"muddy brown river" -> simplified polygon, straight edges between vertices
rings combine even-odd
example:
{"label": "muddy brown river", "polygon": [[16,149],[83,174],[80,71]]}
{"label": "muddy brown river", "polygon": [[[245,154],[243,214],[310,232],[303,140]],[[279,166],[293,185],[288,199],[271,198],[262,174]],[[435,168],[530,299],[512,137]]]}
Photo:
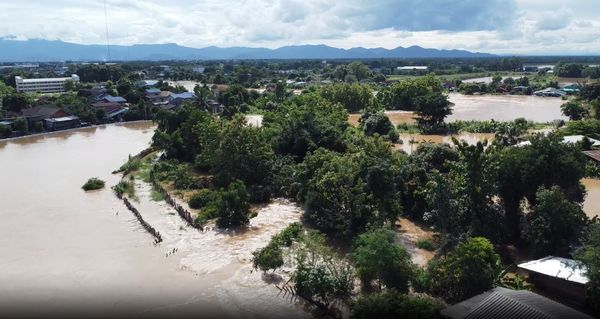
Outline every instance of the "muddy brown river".
{"label": "muddy brown river", "polygon": [[[148,185],[141,182],[137,185],[139,201],[133,203],[147,220],[162,234],[165,241],[157,246],[132,215],[112,193],[109,187],[117,183],[120,177],[110,173],[128,157],[147,147],[154,130],[152,123],[144,122],[91,128],[0,142],[0,220],[0,311],[2,315],[35,315],[142,316],[187,315],[197,317],[244,317],[255,318],[271,315],[299,318],[309,316],[299,301],[280,296],[273,284],[264,281],[259,273],[253,271],[249,260],[254,249],[264,246],[273,234],[300,217],[299,207],[279,199],[259,209],[248,230],[238,233],[211,230],[203,233],[184,224],[164,202],[152,202]],[[107,189],[85,193],[80,187],[90,177],[99,177],[107,182]],[[176,247],[178,252],[169,255]]]}

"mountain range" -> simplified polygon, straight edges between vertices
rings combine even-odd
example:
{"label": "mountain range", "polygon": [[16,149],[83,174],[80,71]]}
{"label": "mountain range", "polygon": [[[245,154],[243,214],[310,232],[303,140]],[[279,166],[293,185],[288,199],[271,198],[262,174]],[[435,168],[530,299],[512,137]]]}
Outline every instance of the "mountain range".
{"label": "mountain range", "polygon": [[424,48],[417,46],[405,47],[398,47],[394,49],[376,48],[356,48],[346,49],[336,48],[324,45],[306,45],[286,46],[276,49],[241,47],[230,47],[224,48],[212,46],[201,48],[194,48],[186,47],[175,44],[139,44],[127,46],[115,45],[110,45],[110,60],[106,45],[87,45],[71,43],[55,40],[30,39],[25,41],[4,38],[0,38],[0,62],[36,62],[59,61],[116,61],[149,60],[155,61],[166,60],[218,60],[241,59],[358,59],[381,58],[468,58],[493,57],[494,55],[485,53],[473,52],[462,50],[443,50]]}

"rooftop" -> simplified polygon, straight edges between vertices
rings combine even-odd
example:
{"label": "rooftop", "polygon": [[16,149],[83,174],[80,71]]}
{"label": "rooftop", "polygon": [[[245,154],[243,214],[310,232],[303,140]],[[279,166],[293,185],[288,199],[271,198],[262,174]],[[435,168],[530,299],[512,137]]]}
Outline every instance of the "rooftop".
{"label": "rooftop", "polygon": [[76,116],[65,116],[67,117],[63,117],[48,119],[46,119],[46,121],[55,122],[64,122],[69,121],[78,120],[80,119]]}
{"label": "rooftop", "polygon": [[532,261],[525,263],[519,264],[518,267],[526,270],[553,277],[581,284],[586,284],[590,281],[585,275],[586,268],[577,261],[559,257],[548,256],[542,259]]}
{"label": "rooftop", "polygon": [[538,319],[592,319],[592,317],[549,299],[526,290],[519,290],[519,291],[498,287],[471,298],[442,310],[442,315],[449,318],[456,319],[489,319],[498,318],[527,319],[531,318]]}
{"label": "rooftop", "polygon": [[583,153],[587,156],[599,162],[600,162],[600,150],[596,150],[594,151],[584,151]]}

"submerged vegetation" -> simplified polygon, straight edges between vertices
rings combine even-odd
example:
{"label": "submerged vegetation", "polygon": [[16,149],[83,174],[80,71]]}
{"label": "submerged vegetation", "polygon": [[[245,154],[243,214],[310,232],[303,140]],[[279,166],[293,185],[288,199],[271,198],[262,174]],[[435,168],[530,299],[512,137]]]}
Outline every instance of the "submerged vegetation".
{"label": "submerged vegetation", "polygon": [[105,182],[102,180],[98,178],[90,178],[82,187],[82,189],[86,191],[95,190],[101,189],[105,187]]}

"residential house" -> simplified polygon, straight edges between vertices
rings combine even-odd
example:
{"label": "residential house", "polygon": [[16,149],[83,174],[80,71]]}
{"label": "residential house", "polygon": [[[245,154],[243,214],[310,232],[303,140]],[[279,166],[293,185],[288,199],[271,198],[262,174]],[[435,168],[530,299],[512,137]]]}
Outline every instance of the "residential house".
{"label": "residential house", "polygon": [[228,85],[218,84],[220,85],[215,84],[213,85],[212,85],[210,89],[214,96],[217,97],[221,94],[220,93],[228,89],[229,87]]}
{"label": "residential house", "polygon": [[589,159],[593,161],[598,165],[600,166],[600,150],[593,150],[589,151],[583,151],[583,152]]}
{"label": "residential house", "polygon": [[196,97],[194,93],[188,92],[182,92],[184,93],[172,94],[170,96],[170,103],[173,104],[178,107],[182,105],[185,101],[192,101]]}
{"label": "residential house", "polygon": [[123,117],[124,113],[128,111],[128,108],[124,107],[121,103],[102,102],[91,104],[96,110],[100,109],[104,110],[107,119],[111,121],[121,121]]}
{"label": "residential house", "polygon": [[146,94],[146,100],[148,101],[154,105],[164,105],[169,103],[172,93],[168,91],[159,91],[158,95],[153,90],[151,94]]}
{"label": "residential house", "polygon": [[585,274],[586,270],[585,266],[575,260],[560,257],[548,256],[548,257],[519,264],[516,272],[526,277],[528,282],[532,283],[541,292],[559,297],[563,300],[582,305],[585,304],[586,296],[586,286],[589,280]]}
{"label": "residential house", "polygon": [[206,101],[206,103],[207,109],[211,111],[214,114],[218,114],[222,112],[224,108],[224,105],[214,100],[210,99]]}
{"label": "residential house", "polygon": [[567,92],[554,88],[550,88],[552,87],[537,91],[536,91],[533,93],[537,96],[548,97],[561,97],[567,94],[565,93]]}
{"label": "residential house", "polygon": [[125,98],[118,96],[114,96],[107,94],[105,95],[103,95],[100,100],[101,102],[110,103],[114,103],[123,104],[127,103],[127,100]]}
{"label": "residential house", "polygon": [[549,319],[592,319],[592,317],[574,309],[542,296],[526,290],[513,290],[501,287],[498,287],[473,297],[449,307],[441,311],[442,316],[453,319],[502,319],[506,318],[515,319],[528,319],[532,318]]}
{"label": "residential house", "polygon": [[81,123],[77,116],[64,116],[66,117],[50,118],[44,120],[44,128],[48,131],[53,131],[62,130],[80,127]]}
{"label": "residential house", "polygon": [[59,107],[54,105],[42,105],[24,109],[22,111],[22,115],[26,118],[28,127],[33,128],[37,122],[42,122],[46,119],[55,118],[65,117],[70,115],[66,111]]}
{"label": "residential house", "polygon": [[156,86],[159,82],[158,80],[142,80],[135,82],[135,86],[139,88],[147,88]]}
{"label": "residential house", "polygon": [[571,83],[569,84],[565,84],[562,88],[561,90],[565,92],[569,95],[578,93],[580,91],[581,87],[579,84]]}

